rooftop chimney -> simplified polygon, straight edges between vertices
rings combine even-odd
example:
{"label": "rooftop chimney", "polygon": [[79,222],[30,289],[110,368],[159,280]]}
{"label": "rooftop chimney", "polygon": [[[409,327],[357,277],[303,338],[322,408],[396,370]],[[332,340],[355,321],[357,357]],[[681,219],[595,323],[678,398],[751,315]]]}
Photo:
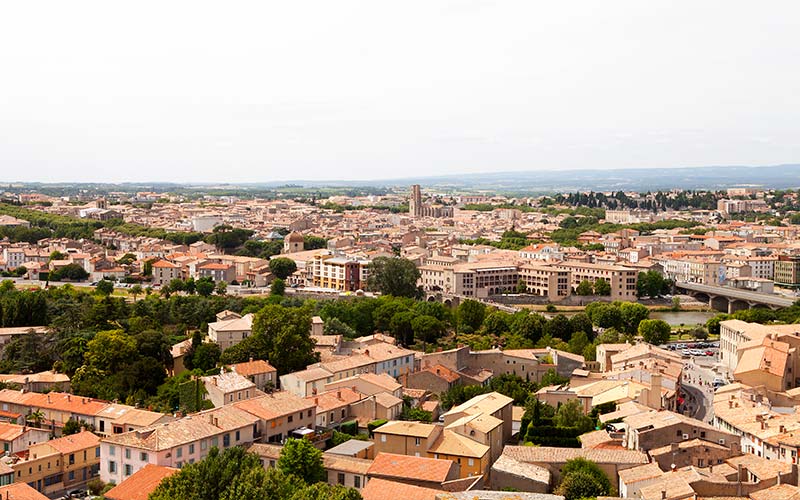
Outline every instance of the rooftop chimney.
{"label": "rooftop chimney", "polygon": [[337,394],[336,392],[337,399],[342,399],[341,394],[341,390],[337,390]]}

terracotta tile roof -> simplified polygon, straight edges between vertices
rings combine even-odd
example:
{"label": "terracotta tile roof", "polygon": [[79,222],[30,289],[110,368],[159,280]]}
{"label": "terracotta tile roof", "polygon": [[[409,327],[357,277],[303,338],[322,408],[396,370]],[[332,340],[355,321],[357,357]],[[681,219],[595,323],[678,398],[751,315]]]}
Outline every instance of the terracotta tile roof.
{"label": "terracotta tile roof", "polygon": [[304,411],[315,408],[314,402],[284,391],[279,391],[267,395],[240,402],[234,404],[234,406],[264,420],[269,420],[293,413]]}
{"label": "terracotta tile roof", "polygon": [[437,425],[414,422],[402,421],[390,421],[374,430],[375,433],[383,433],[385,434],[427,438],[433,433]]}
{"label": "terracotta tile roof", "polygon": [[317,413],[328,411],[346,406],[359,401],[365,397],[360,393],[349,388],[341,388],[320,393],[314,396],[310,396],[303,398],[317,406]]}
{"label": "terracotta tile roof", "polygon": [[25,483],[13,483],[9,485],[0,487],[0,498],[7,499],[5,498],[16,500],[49,500],[48,497],[40,493]]}
{"label": "terracotta tile roof", "polygon": [[99,446],[100,442],[100,437],[88,431],[83,431],[76,434],[66,436],[48,441],[47,444],[54,448],[62,454],[68,454],[87,449]]}
{"label": "terracotta tile roof", "polygon": [[255,360],[231,365],[231,367],[235,372],[244,376],[248,376],[278,371],[266,361],[262,360]]}
{"label": "terracotta tile roof", "polygon": [[481,458],[487,454],[490,450],[489,446],[479,443],[446,428],[438,437],[428,451],[434,453],[475,458]]}
{"label": "terracotta tile roof", "polygon": [[600,464],[616,463],[621,464],[647,464],[649,460],[646,454],[635,450],[619,449],[592,449],[570,448],[515,446],[505,446],[503,454],[522,462],[533,463],[563,463],[573,458],[582,457]]}
{"label": "terracotta tile roof", "polygon": [[440,364],[437,364],[426,368],[420,371],[429,372],[442,379],[450,383],[456,382],[460,379],[459,374],[447,368]]}
{"label": "terracotta tile roof", "polygon": [[800,500],[800,488],[786,483],[782,483],[763,490],[757,491],[750,493],[750,498],[753,500]]}
{"label": "terracotta tile roof", "polygon": [[164,479],[178,472],[180,469],[155,465],[151,464],[147,464],[125,480],[104,494],[105,498],[112,500],[147,500],[148,497]]}
{"label": "terracotta tile roof", "polygon": [[0,422],[0,441],[10,442],[18,438],[23,435],[23,433],[27,431],[27,428],[20,425],[13,424],[4,422]]}
{"label": "terracotta tile roof", "polygon": [[448,460],[384,453],[378,453],[368,471],[368,475],[387,478],[396,477],[420,481],[441,483],[447,480],[451,473],[452,469],[456,467],[455,462]]}
{"label": "terracotta tile roof", "polygon": [[415,486],[397,482],[374,478],[368,482],[361,492],[363,500],[382,500],[391,499],[414,500],[435,500],[437,495],[443,491],[434,489]]}
{"label": "terracotta tile roof", "polygon": [[26,406],[33,408],[41,408],[73,413],[79,415],[89,415],[94,416],[101,412],[109,403],[104,401],[57,392],[52,392],[45,394],[30,392],[23,392],[6,389],[0,391],[0,402],[6,402]]}

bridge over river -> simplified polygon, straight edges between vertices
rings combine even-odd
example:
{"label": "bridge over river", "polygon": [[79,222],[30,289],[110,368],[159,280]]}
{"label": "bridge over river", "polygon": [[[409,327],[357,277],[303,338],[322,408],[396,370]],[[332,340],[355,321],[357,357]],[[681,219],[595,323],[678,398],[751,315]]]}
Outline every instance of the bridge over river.
{"label": "bridge over river", "polygon": [[774,294],[767,294],[729,287],[685,282],[675,282],[676,288],[702,301],[707,301],[710,308],[723,312],[732,313],[739,310],[759,307],[773,309],[777,309],[791,306],[795,301],[794,299]]}

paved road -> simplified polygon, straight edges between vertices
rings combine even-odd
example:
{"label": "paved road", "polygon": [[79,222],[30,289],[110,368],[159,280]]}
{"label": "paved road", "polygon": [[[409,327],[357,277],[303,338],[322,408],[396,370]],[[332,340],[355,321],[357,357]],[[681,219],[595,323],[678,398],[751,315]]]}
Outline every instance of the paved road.
{"label": "paved road", "polygon": [[685,401],[684,405],[686,414],[694,418],[708,422],[713,420],[713,401],[714,391],[711,385],[716,375],[710,368],[717,359],[714,357],[693,357],[687,359],[684,371],[684,379],[682,383]]}

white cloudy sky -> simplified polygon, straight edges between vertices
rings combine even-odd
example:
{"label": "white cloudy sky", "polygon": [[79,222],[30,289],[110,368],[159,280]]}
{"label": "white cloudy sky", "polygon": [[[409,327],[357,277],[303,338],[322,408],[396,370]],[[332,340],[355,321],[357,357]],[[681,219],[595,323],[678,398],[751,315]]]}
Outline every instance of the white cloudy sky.
{"label": "white cloudy sky", "polygon": [[375,179],[422,175],[509,170],[776,164],[800,161],[800,3],[795,0],[760,2],[732,0],[643,1],[425,0],[195,2],[23,1],[5,2],[0,10],[0,180],[83,181],[157,180],[176,181],[264,181],[294,179]]}

